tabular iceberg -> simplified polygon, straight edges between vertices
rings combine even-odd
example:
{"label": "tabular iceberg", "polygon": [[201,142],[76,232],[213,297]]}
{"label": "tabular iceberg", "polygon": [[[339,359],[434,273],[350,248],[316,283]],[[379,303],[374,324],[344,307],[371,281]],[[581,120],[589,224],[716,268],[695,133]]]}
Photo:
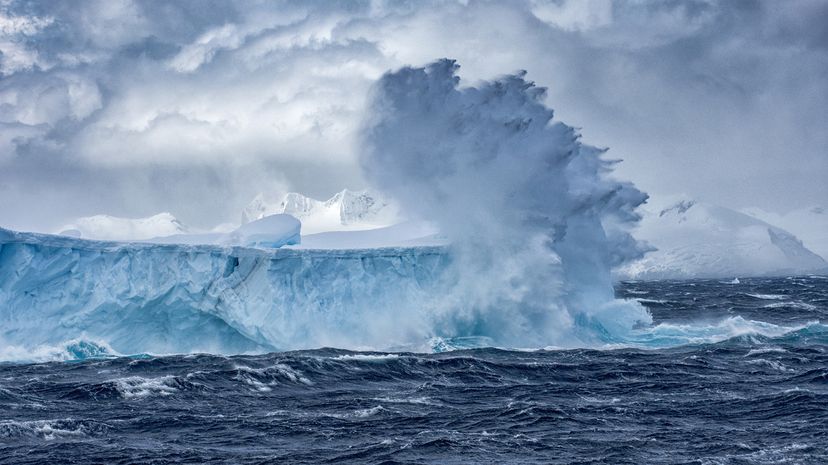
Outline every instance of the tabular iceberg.
{"label": "tabular iceberg", "polygon": [[104,342],[120,353],[162,353],[201,352],[224,353],[330,346],[345,347],[388,347],[414,342],[424,343],[436,331],[428,320],[428,297],[434,294],[448,257],[441,248],[376,249],[357,251],[266,249],[231,247],[102,242],[4,230],[0,231],[0,346],[32,349],[78,339]]}

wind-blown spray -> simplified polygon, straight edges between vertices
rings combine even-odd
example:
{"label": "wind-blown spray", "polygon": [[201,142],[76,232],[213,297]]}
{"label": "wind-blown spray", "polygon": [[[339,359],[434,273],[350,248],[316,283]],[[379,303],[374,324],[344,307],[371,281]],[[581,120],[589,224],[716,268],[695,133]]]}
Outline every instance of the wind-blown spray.
{"label": "wind-blown spray", "polygon": [[384,75],[374,87],[362,135],[361,164],[370,182],[397,199],[410,214],[436,222],[452,242],[453,268],[447,275],[446,295],[437,296],[432,315],[435,333],[445,336],[488,336],[494,343],[513,346],[568,345],[614,340],[637,323],[650,323],[650,316],[639,304],[614,300],[610,267],[640,256],[646,249],[625,231],[640,218],[634,209],[646,200],[646,195],[630,184],[608,178],[614,162],[602,159],[603,150],[582,144],[574,128],[553,120],[553,111],[543,104],[545,90],[524,79],[525,71],[473,87],[459,88],[458,64],[446,58],[422,68],[407,67]]}

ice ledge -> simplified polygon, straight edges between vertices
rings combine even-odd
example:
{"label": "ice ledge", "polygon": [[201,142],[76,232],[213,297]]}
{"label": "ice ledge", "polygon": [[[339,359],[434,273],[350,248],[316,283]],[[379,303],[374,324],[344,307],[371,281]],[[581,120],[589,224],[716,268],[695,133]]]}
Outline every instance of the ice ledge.
{"label": "ice ledge", "polygon": [[274,258],[304,256],[349,257],[357,255],[374,256],[392,256],[411,252],[445,254],[448,249],[448,244],[429,245],[391,246],[340,248],[315,247],[287,248],[252,247],[233,245],[207,244],[192,244],[140,241],[110,241],[87,239],[50,234],[15,231],[0,227],[0,245],[17,243],[56,248],[68,248],[77,250],[114,252],[128,250],[177,250],[198,253],[218,253],[239,256],[264,256]]}
{"label": "ice ledge", "polygon": [[426,340],[429,335],[425,302],[433,294],[450,259],[445,247],[397,247],[366,249],[265,249],[235,246],[162,244],[89,240],[0,229],[0,347],[16,347],[23,351],[78,340],[100,341],[121,354],[150,353],[156,354],[198,352],[237,353],[330,346],[353,348],[381,348],[417,340]]}

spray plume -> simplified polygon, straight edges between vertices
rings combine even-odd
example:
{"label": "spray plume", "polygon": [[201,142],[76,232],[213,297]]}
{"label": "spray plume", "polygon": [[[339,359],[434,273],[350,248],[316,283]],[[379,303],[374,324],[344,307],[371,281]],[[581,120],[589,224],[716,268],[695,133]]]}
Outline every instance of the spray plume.
{"label": "spray plume", "polygon": [[399,200],[405,212],[435,222],[451,241],[452,269],[446,275],[446,292],[436,298],[432,309],[435,333],[455,337],[484,335],[495,343],[512,346],[577,345],[598,340],[608,342],[630,330],[635,324],[652,322],[649,314],[639,304],[615,300],[610,273],[611,267],[641,256],[647,248],[633,239],[626,230],[640,219],[635,209],[648,198],[631,184],[609,178],[614,162],[602,159],[603,150],[580,143],[576,129],[553,120],[553,111],[544,105],[545,90],[524,79],[525,71],[461,89],[455,60],[443,59],[421,68],[407,67],[384,75],[374,87],[361,138],[361,164],[370,183]]}

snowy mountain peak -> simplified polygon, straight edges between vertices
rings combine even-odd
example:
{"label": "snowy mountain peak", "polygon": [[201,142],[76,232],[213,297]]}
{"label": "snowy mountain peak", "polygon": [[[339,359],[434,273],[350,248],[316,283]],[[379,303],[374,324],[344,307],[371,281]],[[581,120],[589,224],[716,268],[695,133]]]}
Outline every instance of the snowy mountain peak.
{"label": "snowy mountain peak", "polygon": [[322,201],[293,192],[273,199],[260,192],[242,212],[242,224],[273,214],[286,213],[296,217],[303,223],[303,233],[311,233],[352,229],[363,229],[390,225],[398,222],[398,212],[394,204],[380,194],[366,190],[354,191],[345,189],[337,193],[328,200]]}
{"label": "snowy mountain peak", "polygon": [[286,194],[280,205],[280,206],[284,213],[298,217],[305,216],[311,213],[314,209],[319,207],[321,203],[317,200],[310,198],[298,193],[293,192]]}
{"label": "snowy mountain peak", "polygon": [[346,189],[337,194],[327,202],[339,202],[340,219],[343,225],[375,222],[383,216],[391,207],[390,202],[379,194],[370,192],[366,190],[358,191],[350,191]]}
{"label": "snowy mountain peak", "polygon": [[662,217],[666,215],[671,213],[680,215],[685,213],[697,203],[693,200],[683,200],[667,208],[661,210],[658,217]]}

